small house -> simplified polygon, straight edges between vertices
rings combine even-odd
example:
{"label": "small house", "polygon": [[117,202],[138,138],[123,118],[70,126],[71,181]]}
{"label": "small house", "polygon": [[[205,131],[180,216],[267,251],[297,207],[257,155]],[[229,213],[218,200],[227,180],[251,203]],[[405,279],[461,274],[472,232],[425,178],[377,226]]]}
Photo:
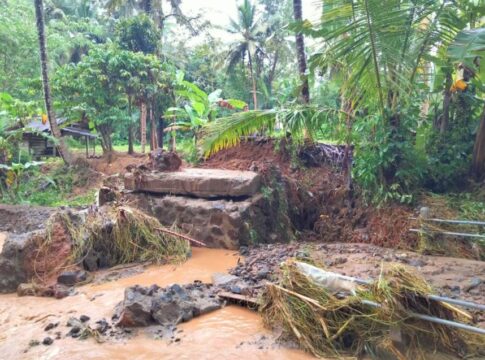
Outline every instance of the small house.
{"label": "small house", "polygon": [[[39,159],[41,157],[58,156],[56,147],[50,137],[52,135],[49,122],[43,123],[40,118],[35,118],[24,126],[23,139],[24,146],[28,149],[29,154],[35,159]],[[61,126],[68,121],[66,118],[58,118],[57,122],[60,128],[61,136],[71,136],[77,139],[83,140],[85,144],[86,157],[94,156],[96,149],[96,142],[97,136],[86,129],[81,128],[78,124],[73,124],[69,126]]]}

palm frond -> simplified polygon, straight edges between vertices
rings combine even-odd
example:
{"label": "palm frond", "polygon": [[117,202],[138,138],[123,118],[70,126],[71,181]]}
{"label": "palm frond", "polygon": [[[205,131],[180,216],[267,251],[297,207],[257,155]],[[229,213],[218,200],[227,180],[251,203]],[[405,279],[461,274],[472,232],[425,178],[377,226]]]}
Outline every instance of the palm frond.
{"label": "palm frond", "polygon": [[216,119],[215,121],[207,123],[201,130],[202,137],[201,148],[205,158],[225,148],[228,148],[239,144],[241,136],[247,136],[255,133],[259,131],[264,127],[273,130],[276,120],[277,111],[273,110],[254,110],[252,111],[240,112],[227,117]]}
{"label": "palm frond", "polygon": [[300,30],[311,36],[323,39],[322,46],[310,61],[310,67],[331,68],[339,67],[344,74],[343,96],[352,102],[364,101],[369,109],[379,109],[381,113],[389,104],[383,99],[389,99],[389,94],[405,94],[412,88],[416,75],[422,73],[423,61],[433,45],[453,38],[457,23],[453,16],[452,7],[448,1],[425,0],[326,0],[320,23],[313,24],[311,30],[307,27]]}
{"label": "palm frond", "polygon": [[295,141],[302,140],[305,132],[310,135],[315,134],[320,131],[323,125],[327,122],[338,117],[340,110],[336,108],[326,108],[304,105],[300,105],[289,108],[264,110],[256,110],[237,113],[227,117],[217,119],[214,121],[206,124],[202,129],[201,133],[202,137],[201,148],[203,155],[207,157],[223,149],[231,147],[240,143],[242,137],[255,134],[262,131],[271,132],[275,129],[276,125],[280,126],[282,131],[291,133],[292,137]]}

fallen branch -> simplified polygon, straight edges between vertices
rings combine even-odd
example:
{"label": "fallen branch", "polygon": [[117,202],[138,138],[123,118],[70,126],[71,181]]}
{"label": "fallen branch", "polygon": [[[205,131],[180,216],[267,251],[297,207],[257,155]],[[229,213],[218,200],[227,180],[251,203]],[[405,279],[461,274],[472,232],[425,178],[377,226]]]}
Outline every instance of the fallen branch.
{"label": "fallen branch", "polygon": [[187,236],[173,231],[166,228],[156,228],[156,230],[169,234],[173,236],[179,237],[188,241],[196,244],[200,246],[206,247],[208,246],[204,243],[200,241],[194,239]]}

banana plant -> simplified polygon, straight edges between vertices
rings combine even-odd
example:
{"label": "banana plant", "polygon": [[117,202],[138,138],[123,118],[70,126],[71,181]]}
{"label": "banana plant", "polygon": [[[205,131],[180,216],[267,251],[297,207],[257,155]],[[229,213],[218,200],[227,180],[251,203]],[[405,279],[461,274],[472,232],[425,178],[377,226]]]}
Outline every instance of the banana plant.
{"label": "banana plant", "polygon": [[165,132],[182,131],[190,131],[193,133],[195,144],[197,144],[199,132],[202,127],[216,118],[220,109],[225,108],[231,110],[242,110],[247,109],[247,104],[243,101],[235,99],[223,99],[221,96],[222,90],[218,89],[208,94],[201,89],[195,84],[184,79],[185,74],[179,70],[176,75],[175,92],[176,99],[179,106],[169,108],[164,116],[173,120],[165,130]]}
{"label": "banana plant", "polygon": [[33,162],[21,163],[13,163],[10,165],[0,164],[0,192],[2,193],[2,197],[7,194],[14,201],[18,200],[20,196],[19,191],[20,186],[20,182],[25,172],[30,169],[44,164],[44,162],[34,161]]}

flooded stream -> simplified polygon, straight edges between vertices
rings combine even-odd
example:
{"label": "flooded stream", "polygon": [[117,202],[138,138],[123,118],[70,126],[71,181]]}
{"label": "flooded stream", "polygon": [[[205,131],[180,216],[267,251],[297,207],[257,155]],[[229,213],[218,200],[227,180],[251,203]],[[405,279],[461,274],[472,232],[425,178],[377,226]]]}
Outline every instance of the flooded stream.
{"label": "flooded stream", "polygon": [[[156,339],[147,330],[139,329],[132,338],[120,340],[111,339],[99,345],[94,339],[80,340],[64,336],[68,331],[66,323],[70,316],[88,315],[92,322],[105,318],[109,320],[117,303],[123,299],[123,292],[126,287],[137,284],[147,286],[154,284],[165,286],[175,283],[188,283],[198,280],[209,283],[214,272],[225,272],[236,264],[238,255],[228,250],[200,249],[195,248],[191,259],[181,265],[150,266],[142,272],[110,282],[88,285],[78,288],[77,295],[58,300],[50,298],[26,297],[18,297],[14,294],[0,295],[0,359],[130,359],[151,359],[155,358],[172,359],[237,359],[241,358],[256,359],[301,359],[312,358],[300,351],[284,348],[274,345],[274,334],[263,328],[261,320],[257,313],[235,306],[230,306],[178,326],[177,336],[181,341],[171,343],[166,339]],[[43,330],[48,323],[60,321],[60,325],[54,331],[61,331],[63,339],[57,340],[50,346],[41,345],[30,347],[28,343],[32,340],[42,341],[48,334]],[[0,233],[0,245],[4,240],[4,236]]]}

